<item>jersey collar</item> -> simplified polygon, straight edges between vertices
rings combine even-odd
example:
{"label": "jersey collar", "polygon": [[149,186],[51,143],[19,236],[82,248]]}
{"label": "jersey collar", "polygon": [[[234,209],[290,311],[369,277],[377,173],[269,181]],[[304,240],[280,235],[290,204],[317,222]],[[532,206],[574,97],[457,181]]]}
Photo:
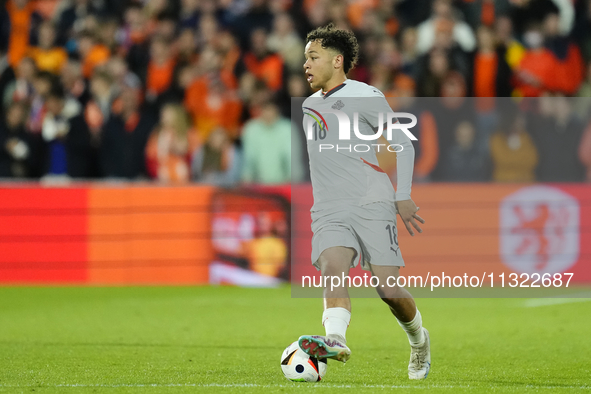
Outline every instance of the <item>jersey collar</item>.
{"label": "jersey collar", "polygon": [[321,90],[321,94],[324,100],[330,96],[341,89],[345,87],[346,83],[344,82],[341,84],[336,86],[325,93],[324,94]]}

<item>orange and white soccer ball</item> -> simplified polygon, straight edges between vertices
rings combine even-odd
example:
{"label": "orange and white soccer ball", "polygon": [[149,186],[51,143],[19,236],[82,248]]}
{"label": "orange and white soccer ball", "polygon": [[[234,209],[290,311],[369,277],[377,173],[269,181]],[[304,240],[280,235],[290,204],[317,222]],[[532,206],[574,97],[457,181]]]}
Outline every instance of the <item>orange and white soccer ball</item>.
{"label": "orange and white soccer ball", "polygon": [[295,341],[284,350],[281,357],[281,368],[286,378],[292,381],[301,382],[318,382],[323,378],[327,370],[327,360],[311,357],[300,349],[297,341]]}

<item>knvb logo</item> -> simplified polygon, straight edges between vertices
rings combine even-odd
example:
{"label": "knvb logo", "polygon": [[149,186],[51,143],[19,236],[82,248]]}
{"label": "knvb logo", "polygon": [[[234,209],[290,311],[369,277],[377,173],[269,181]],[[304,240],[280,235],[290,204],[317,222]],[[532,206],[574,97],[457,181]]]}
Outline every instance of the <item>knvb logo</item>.
{"label": "knvb logo", "polygon": [[581,208],[578,200],[572,196],[558,188],[542,185],[523,187],[516,192],[504,198],[500,205],[499,237],[500,241],[500,254],[504,263],[515,272],[531,274],[536,273],[542,274],[546,273],[552,274],[565,272],[578,262],[580,254],[581,234],[580,218],[581,214]]}
{"label": "knvb logo", "polygon": [[[382,113],[378,113],[378,130],[373,134],[364,134],[360,132],[359,121],[359,112],[353,113],[353,123],[346,113],[338,109],[323,110],[322,113],[313,109],[308,107],[304,107],[304,114],[309,117],[306,127],[306,136],[307,140],[311,140],[324,139],[329,131],[325,116],[331,114],[337,117],[338,125],[338,141],[349,141],[352,139],[351,130],[352,128],[355,137],[360,140],[365,141],[374,141],[378,139],[383,135],[389,141],[393,140],[393,132],[398,130],[402,132],[411,140],[418,140],[409,130],[417,124],[417,120],[416,116],[410,113],[400,113],[396,112]],[[323,148],[327,150],[335,148],[333,144],[320,144],[319,148],[322,152]],[[389,146],[387,149],[394,152],[402,150],[402,146],[398,144],[394,144],[398,149],[391,150]],[[400,123],[397,119],[410,119],[410,123]],[[365,147],[370,145],[360,144],[364,146],[355,151],[367,151]]]}
{"label": "knvb logo", "polygon": [[339,99],[337,102],[330,107],[337,110],[340,110],[346,105],[340,100]]}

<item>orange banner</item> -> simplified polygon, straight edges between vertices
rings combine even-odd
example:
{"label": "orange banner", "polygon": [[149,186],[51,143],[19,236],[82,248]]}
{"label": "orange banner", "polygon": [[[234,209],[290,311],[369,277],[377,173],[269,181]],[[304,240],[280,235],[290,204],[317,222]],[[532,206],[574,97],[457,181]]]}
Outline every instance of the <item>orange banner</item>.
{"label": "orange banner", "polygon": [[74,188],[10,187],[0,188],[0,283],[61,283],[112,284],[207,284],[209,265],[213,258],[211,242],[211,196],[215,189],[208,186],[164,187],[123,184],[119,186],[95,186]]}
{"label": "orange banner", "polygon": [[98,186],[88,190],[88,282],[99,284],[131,284],[154,283],[187,284],[208,283],[208,265],[213,258],[210,230],[210,203],[214,187],[155,187],[105,188]]}

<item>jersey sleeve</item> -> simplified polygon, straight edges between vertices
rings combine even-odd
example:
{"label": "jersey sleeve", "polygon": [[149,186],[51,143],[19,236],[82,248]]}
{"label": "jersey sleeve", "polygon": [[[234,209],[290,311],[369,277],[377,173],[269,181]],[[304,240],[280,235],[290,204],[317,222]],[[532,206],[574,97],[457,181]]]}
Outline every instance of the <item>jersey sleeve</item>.
{"label": "jersey sleeve", "polygon": [[411,190],[414,165],[415,151],[410,139],[405,133],[399,130],[392,133],[392,139],[391,143],[400,145],[401,149],[397,148],[397,177],[396,200],[399,201],[407,200],[411,199]]}
{"label": "jersey sleeve", "polygon": [[[388,143],[396,144],[397,158],[397,177],[396,200],[401,201],[410,199],[413,173],[415,152],[411,140],[405,133],[400,130],[394,130],[392,133],[392,140]],[[387,124],[387,118],[385,114],[393,112],[382,92],[375,88],[370,86],[368,97],[360,98],[361,102],[360,108],[363,108],[363,119],[376,131],[379,126],[379,114],[382,113],[383,127],[383,135],[386,136]]]}

